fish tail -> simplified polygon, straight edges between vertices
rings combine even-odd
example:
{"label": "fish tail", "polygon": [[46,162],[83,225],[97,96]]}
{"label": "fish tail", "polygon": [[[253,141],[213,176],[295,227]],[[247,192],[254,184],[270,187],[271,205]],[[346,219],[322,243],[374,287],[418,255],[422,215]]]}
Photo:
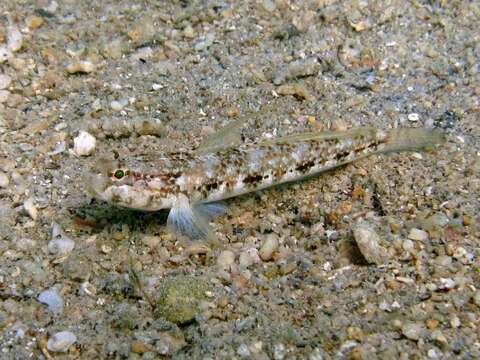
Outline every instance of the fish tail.
{"label": "fish tail", "polygon": [[442,131],[437,129],[415,128],[397,128],[389,131],[387,145],[381,152],[387,153],[388,152],[413,151],[428,151],[445,142],[445,135]]}

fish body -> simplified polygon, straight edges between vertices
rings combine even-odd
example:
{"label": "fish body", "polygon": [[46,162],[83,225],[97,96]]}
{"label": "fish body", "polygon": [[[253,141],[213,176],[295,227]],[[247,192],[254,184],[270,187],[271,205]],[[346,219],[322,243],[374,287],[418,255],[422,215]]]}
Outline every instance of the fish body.
{"label": "fish body", "polygon": [[197,152],[188,152],[174,153],[155,159],[133,159],[130,163],[126,162],[102,173],[94,174],[91,183],[94,195],[100,199],[126,207],[143,210],[152,211],[168,208],[172,209],[167,222],[176,231],[193,237],[204,236],[208,229],[208,218],[223,211],[217,202],[230,198],[281,184],[305,179],[370,155],[395,151],[418,150],[437,144],[441,141],[442,135],[434,130],[408,128],[404,129],[382,130],[371,128],[360,128],[341,132],[308,133],[285,137],[273,140],[222,148],[207,153]]}

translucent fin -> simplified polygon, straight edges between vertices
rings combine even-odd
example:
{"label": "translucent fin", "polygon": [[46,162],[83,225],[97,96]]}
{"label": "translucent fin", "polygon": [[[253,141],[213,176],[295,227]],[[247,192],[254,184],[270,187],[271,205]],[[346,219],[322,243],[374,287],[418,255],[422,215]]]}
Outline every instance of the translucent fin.
{"label": "translucent fin", "polygon": [[247,117],[243,117],[236,120],[232,121],[223,128],[217,132],[207,137],[200,145],[195,151],[198,155],[214,152],[234,146],[241,144],[243,140],[241,136],[242,129],[246,121],[247,121]]}
{"label": "translucent fin", "polygon": [[227,211],[226,205],[222,203],[217,203],[195,204],[193,206],[185,195],[180,195],[174,206],[170,210],[167,220],[167,227],[173,232],[177,234],[183,235],[191,239],[207,238],[212,232],[209,222],[212,218],[222,214]]}
{"label": "translucent fin", "polygon": [[333,131],[311,132],[291,135],[279,138],[268,140],[263,140],[258,143],[260,145],[277,144],[292,143],[296,143],[304,141],[313,140],[318,140],[316,141],[334,139],[353,138],[357,136],[374,136],[376,129],[368,127],[363,128],[359,128],[343,131]]}
{"label": "translucent fin", "polygon": [[415,128],[397,128],[389,131],[389,140],[386,147],[383,150],[384,153],[389,152],[412,151],[429,150],[442,143],[445,142],[445,135],[442,131],[437,129]]}
{"label": "translucent fin", "polygon": [[224,214],[227,212],[228,208],[226,204],[222,202],[211,202],[213,203],[197,204],[194,207],[195,211],[202,215],[203,216],[208,220],[210,220],[216,217]]}

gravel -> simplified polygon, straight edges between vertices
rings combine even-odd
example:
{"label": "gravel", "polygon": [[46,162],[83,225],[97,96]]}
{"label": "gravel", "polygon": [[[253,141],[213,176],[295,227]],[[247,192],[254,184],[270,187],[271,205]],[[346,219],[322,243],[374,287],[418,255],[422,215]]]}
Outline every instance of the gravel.
{"label": "gravel", "polygon": [[[180,359],[250,358],[259,359],[399,358],[480,358],[478,322],[479,296],[480,181],[479,69],[478,1],[417,1],[410,7],[402,1],[273,1],[243,2],[173,1],[4,1],[0,1],[0,300],[0,358],[156,359],[160,357]],[[204,138],[237,121],[242,121],[241,137],[245,143],[312,131],[340,131],[365,125],[377,128],[434,127],[446,132],[446,141],[439,148],[419,153],[393,153],[366,158],[307,180],[227,200],[228,212],[212,220],[213,236],[203,241],[191,241],[168,233],[165,211],[149,213],[118,208],[91,198],[84,175],[111,162],[122,164],[127,159],[155,161],[173,152],[195,149]]]}

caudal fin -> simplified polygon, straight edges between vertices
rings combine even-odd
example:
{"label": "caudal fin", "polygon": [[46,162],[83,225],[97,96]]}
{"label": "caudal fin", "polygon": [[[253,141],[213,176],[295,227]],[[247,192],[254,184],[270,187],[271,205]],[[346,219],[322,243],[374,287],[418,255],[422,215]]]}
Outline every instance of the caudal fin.
{"label": "caudal fin", "polygon": [[429,150],[445,142],[445,135],[442,131],[437,129],[415,128],[400,128],[396,129],[390,130],[389,135],[389,140],[386,147],[381,152],[416,151]]}

